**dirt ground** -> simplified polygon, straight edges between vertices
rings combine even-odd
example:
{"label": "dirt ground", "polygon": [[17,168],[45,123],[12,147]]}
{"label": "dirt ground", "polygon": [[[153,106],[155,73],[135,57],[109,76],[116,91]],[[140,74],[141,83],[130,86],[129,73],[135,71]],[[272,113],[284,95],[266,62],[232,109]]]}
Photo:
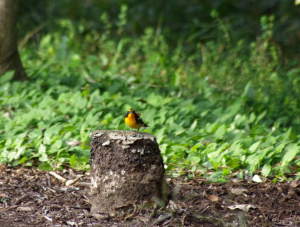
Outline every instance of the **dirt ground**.
{"label": "dirt ground", "polygon": [[[167,182],[171,189],[169,202],[165,209],[162,208],[136,211],[130,214],[109,219],[102,219],[98,216],[90,216],[89,190],[89,172],[76,172],[72,169],[61,171],[45,172],[34,169],[20,168],[14,168],[2,165],[0,172],[0,226],[4,227],[9,226],[77,226],[143,226],[203,226],[207,227],[220,226],[300,226],[300,186],[298,181],[273,184],[269,179],[263,183],[255,183],[247,181],[225,183],[221,184],[209,183],[204,179],[198,179],[185,181],[181,178],[166,178]],[[77,183],[66,188],[66,179],[68,185],[73,179],[78,179]],[[65,179],[58,179],[59,175]]]}

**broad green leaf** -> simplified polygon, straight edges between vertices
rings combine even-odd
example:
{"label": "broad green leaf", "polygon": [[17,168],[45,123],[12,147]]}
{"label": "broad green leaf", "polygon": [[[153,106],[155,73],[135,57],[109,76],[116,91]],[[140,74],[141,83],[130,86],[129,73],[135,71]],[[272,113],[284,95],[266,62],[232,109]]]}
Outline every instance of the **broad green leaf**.
{"label": "broad green leaf", "polygon": [[194,131],[197,125],[198,120],[195,120],[191,126],[190,129],[192,131]]}
{"label": "broad green leaf", "polygon": [[2,75],[0,77],[0,85],[4,84],[12,79],[14,75],[15,71],[8,71],[6,72]]}
{"label": "broad green leaf", "polygon": [[294,145],[290,145],[288,148],[288,151],[287,152],[284,156],[282,160],[282,165],[286,165],[295,158],[295,157],[298,153],[299,152],[299,148],[296,144],[292,144]]}
{"label": "broad green leaf", "polygon": [[261,121],[259,120],[262,120],[267,113],[267,111],[265,111],[257,117],[255,124],[257,124]]}
{"label": "broad green leaf", "polygon": [[46,148],[42,143],[39,147],[39,154],[42,154],[46,153]]}
{"label": "broad green leaf", "polygon": [[161,154],[165,154],[166,152],[167,144],[163,144],[159,146],[159,148],[161,152]]}
{"label": "broad green leaf", "polygon": [[24,157],[20,159],[19,164],[21,164],[25,162],[26,161],[26,157]]}
{"label": "broad green leaf", "polygon": [[179,145],[174,145],[176,146],[171,146],[171,148],[174,152],[178,153],[183,152],[186,150],[186,147]]}
{"label": "broad green leaf", "polygon": [[211,175],[207,177],[207,180],[210,181],[216,182],[219,178],[223,177],[223,171],[218,171],[211,174]]}
{"label": "broad green leaf", "polygon": [[250,94],[250,90],[252,82],[250,82],[252,81],[248,82],[244,89],[244,91],[242,95],[242,98],[247,98],[248,94],[250,96],[249,92]]}
{"label": "broad green leaf", "polygon": [[212,133],[214,129],[217,125],[217,122],[216,122],[212,124],[207,124],[206,129],[206,130],[208,133]]}
{"label": "broad green leaf", "polygon": [[265,164],[264,167],[263,167],[261,172],[264,177],[267,177],[269,174],[271,170],[271,166],[269,164]]}
{"label": "broad green leaf", "polygon": [[250,152],[252,153],[256,151],[259,146],[261,142],[262,141],[259,141],[251,145],[251,147],[249,149]]}
{"label": "broad green leaf", "polygon": [[231,180],[223,178],[219,178],[214,182],[219,183],[231,182],[229,181]]}
{"label": "broad green leaf", "polygon": [[285,133],[283,135],[283,141],[288,141],[292,130],[290,127],[289,130]]}
{"label": "broad green leaf", "polygon": [[178,131],[174,134],[177,136],[186,132],[186,131],[187,130],[183,129]]}
{"label": "broad green leaf", "polygon": [[255,113],[252,112],[250,115],[248,122],[251,123],[253,123],[255,121],[256,117]]}
{"label": "broad green leaf", "polygon": [[222,125],[216,130],[215,134],[214,134],[217,139],[221,139],[222,137],[226,132],[226,127],[224,124]]}
{"label": "broad green leaf", "polygon": [[191,156],[186,159],[192,162],[192,163],[196,163],[200,162],[201,159],[197,156]]}
{"label": "broad green leaf", "polygon": [[230,171],[226,168],[224,168],[223,171],[223,175],[226,176],[230,174]]}
{"label": "broad green leaf", "polygon": [[152,94],[148,96],[147,101],[150,105],[157,107],[161,105],[163,101],[163,97],[155,94],[153,92]]}
{"label": "broad green leaf", "polygon": [[76,167],[76,159],[75,155],[72,155],[70,158],[70,163],[72,168]]}
{"label": "broad green leaf", "polygon": [[228,155],[233,156],[237,156],[241,155],[240,149],[241,151],[241,145],[239,141],[237,141],[233,143],[228,151]]}
{"label": "broad green leaf", "polygon": [[244,172],[242,171],[240,172],[236,175],[238,177],[236,178],[243,179],[244,179]]}
{"label": "broad green leaf", "polygon": [[53,149],[57,149],[61,148],[62,144],[62,140],[56,140],[55,143],[50,147]]}
{"label": "broad green leaf", "polygon": [[192,173],[196,171],[197,170],[197,166],[195,164],[191,169],[191,171]]}
{"label": "broad green leaf", "polygon": [[41,154],[41,156],[39,157],[39,161],[44,162],[48,161],[48,157],[46,153],[45,153]]}
{"label": "broad green leaf", "polygon": [[198,149],[197,148],[202,146],[202,144],[200,143],[198,143],[194,145],[191,149],[191,151],[195,151],[194,152]]}
{"label": "broad green leaf", "polygon": [[47,163],[43,163],[39,165],[38,169],[42,170],[43,171],[51,171],[52,169],[51,165]]}

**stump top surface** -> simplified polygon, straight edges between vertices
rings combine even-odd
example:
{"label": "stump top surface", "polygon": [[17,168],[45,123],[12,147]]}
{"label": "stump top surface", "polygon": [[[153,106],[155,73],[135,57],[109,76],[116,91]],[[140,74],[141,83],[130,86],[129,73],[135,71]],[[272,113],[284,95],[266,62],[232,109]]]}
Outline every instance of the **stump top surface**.
{"label": "stump top surface", "polygon": [[96,130],[90,133],[91,140],[92,139],[97,137],[101,137],[103,136],[111,138],[109,139],[123,140],[130,139],[134,140],[141,139],[149,139],[153,141],[156,141],[156,139],[153,135],[149,133],[132,131],[116,130]]}

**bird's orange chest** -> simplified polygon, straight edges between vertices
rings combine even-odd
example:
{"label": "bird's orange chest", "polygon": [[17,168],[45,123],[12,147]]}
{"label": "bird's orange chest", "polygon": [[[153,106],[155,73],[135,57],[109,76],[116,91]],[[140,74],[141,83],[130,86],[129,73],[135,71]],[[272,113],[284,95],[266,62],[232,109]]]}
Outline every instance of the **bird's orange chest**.
{"label": "bird's orange chest", "polygon": [[140,125],[136,123],[135,115],[131,113],[125,118],[125,122],[129,127],[134,128],[138,128],[142,127]]}

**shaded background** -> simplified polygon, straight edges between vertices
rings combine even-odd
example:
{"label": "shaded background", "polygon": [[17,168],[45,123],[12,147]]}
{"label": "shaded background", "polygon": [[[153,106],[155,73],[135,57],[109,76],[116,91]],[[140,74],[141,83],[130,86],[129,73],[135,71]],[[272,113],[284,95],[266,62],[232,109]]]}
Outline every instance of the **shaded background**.
{"label": "shaded background", "polygon": [[[187,1],[180,0],[168,1],[138,1],[134,0],[120,1],[97,1],[88,0],[83,3],[79,0],[45,1],[33,0],[29,1],[21,1],[18,28],[18,32],[20,39],[42,24],[43,28],[30,37],[27,43],[28,47],[34,47],[38,50],[41,38],[45,35],[51,33],[69,34],[71,26],[73,42],[69,41],[68,48],[77,51],[81,56],[86,57],[92,54],[100,54],[107,51],[110,47],[101,45],[100,36],[106,32],[109,39],[117,41],[127,37],[134,39],[151,33],[163,37],[169,47],[164,51],[167,59],[175,55],[173,49],[178,48],[179,53],[189,58],[178,58],[178,67],[183,64],[191,64],[199,69],[200,78],[206,78],[212,87],[224,95],[224,103],[241,94],[246,86],[250,82],[245,109],[249,111],[254,110],[260,112],[267,111],[268,125],[272,125],[276,119],[285,126],[292,126],[299,132],[300,118],[299,88],[300,32],[300,7],[294,4],[294,0],[277,0],[261,1],[257,0],[227,1],[218,0],[214,1],[204,0],[199,1],[195,0]],[[181,84],[188,95],[197,95],[197,85],[199,78],[195,75],[189,75]],[[163,88],[162,83],[172,86],[174,72],[167,72],[167,78],[165,82],[157,78],[151,82]],[[127,43],[122,50],[122,54],[126,54],[132,44]],[[124,24],[121,30],[119,29],[122,19]],[[108,59],[112,58],[112,54],[104,57]],[[123,18],[119,17],[123,9]],[[171,64],[166,60],[164,64]]]}
{"label": "shaded background", "polygon": [[184,39],[184,43],[188,44],[192,44],[196,42],[204,42],[220,38],[218,32],[218,24],[211,14],[214,9],[227,27],[230,35],[231,42],[234,43],[241,39],[245,40],[248,42],[253,41],[262,31],[260,24],[261,15],[275,15],[273,41],[280,45],[287,58],[291,59],[295,57],[299,58],[299,31],[300,21],[299,16],[300,10],[299,6],[295,6],[293,0],[269,0],[265,1],[251,0],[236,1],[232,0],[227,1],[221,0],[212,1],[206,0],[198,0],[185,1],[181,0],[165,1],[139,1],[135,0],[119,1],[105,1],[88,0],[84,2],[77,0],[64,0],[57,2],[32,0],[28,1],[21,1],[19,23],[19,35],[21,37],[42,23],[46,26],[40,33],[45,34],[56,31],[57,28],[56,23],[61,19],[66,18],[72,20],[75,26],[83,23],[86,25],[81,33],[85,34],[94,29],[98,31],[103,30],[103,26],[99,23],[99,18],[103,12],[107,12],[109,19],[113,27],[117,23],[121,5],[126,4],[128,8],[126,30],[125,28],[126,35],[135,36],[141,35],[146,27],[159,28],[170,43],[177,43],[177,39]]}

